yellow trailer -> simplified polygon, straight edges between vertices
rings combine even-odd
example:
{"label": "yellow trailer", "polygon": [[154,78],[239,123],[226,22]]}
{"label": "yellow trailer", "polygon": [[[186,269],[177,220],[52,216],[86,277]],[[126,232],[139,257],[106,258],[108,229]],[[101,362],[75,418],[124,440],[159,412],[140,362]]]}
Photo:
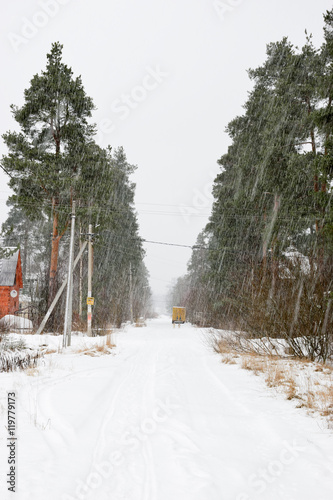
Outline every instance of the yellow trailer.
{"label": "yellow trailer", "polygon": [[186,317],[186,308],[184,307],[173,307],[172,319],[172,323],[175,324],[181,324],[185,323]]}

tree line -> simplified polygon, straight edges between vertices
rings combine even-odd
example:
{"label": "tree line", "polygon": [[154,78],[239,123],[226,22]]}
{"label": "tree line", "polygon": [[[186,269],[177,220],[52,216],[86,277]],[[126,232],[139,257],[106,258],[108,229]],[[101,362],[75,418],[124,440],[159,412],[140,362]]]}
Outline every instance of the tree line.
{"label": "tree line", "polygon": [[[46,69],[32,78],[30,85],[24,92],[24,105],[11,107],[13,116],[19,127],[19,131],[9,131],[2,136],[8,151],[2,158],[1,167],[10,178],[9,185],[13,191],[7,203],[10,208],[8,217],[2,228],[5,246],[17,246],[21,249],[25,294],[30,296],[30,302],[38,316],[44,314],[51,303],[66,272],[69,247],[69,228],[73,200],[76,205],[76,255],[82,242],[87,236],[89,223],[94,227],[94,259],[93,292],[95,298],[94,315],[95,325],[113,323],[119,326],[131,317],[130,301],[135,318],[147,314],[150,300],[148,273],[143,261],[144,253],[134,206],[135,185],[129,178],[137,167],[128,163],[124,149],[101,148],[95,141],[96,126],[90,121],[95,108],[92,99],[86,94],[80,77],[74,77],[72,69],[62,61],[63,46],[58,42],[53,44],[47,59]],[[87,292],[86,279],[86,256],[74,275],[75,290],[73,310],[79,320],[84,311]],[[48,328],[60,329],[65,304],[61,300]]]}
{"label": "tree line", "polygon": [[227,151],[218,161],[221,169],[214,182],[213,189],[214,201],[209,222],[200,234],[193,250],[186,275],[180,278],[171,292],[170,301],[187,307],[189,320],[202,324],[245,331],[256,337],[277,337],[286,339],[295,354],[327,359],[332,345],[333,325],[333,210],[332,206],[333,166],[333,9],[324,14],[324,41],[320,49],[314,46],[311,35],[306,34],[304,46],[298,49],[286,38],[267,45],[267,58],[261,66],[248,72],[252,85],[242,115],[233,119],[226,128],[232,142]]}

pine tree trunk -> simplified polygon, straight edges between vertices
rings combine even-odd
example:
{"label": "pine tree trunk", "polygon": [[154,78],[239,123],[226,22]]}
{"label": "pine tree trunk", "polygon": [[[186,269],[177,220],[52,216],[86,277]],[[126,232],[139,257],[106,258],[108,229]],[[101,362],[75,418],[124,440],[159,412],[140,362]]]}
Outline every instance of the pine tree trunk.
{"label": "pine tree trunk", "polygon": [[48,306],[50,306],[55,296],[56,292],[56,279],[58,260],[59,247],[60,237],[58,233],[58,214],[55,209],[57,203],[54,199],[52,203],[53,207],[53,225],[52,240],[51,255],[51,259],[49,277],[49,285],[48,302]]}

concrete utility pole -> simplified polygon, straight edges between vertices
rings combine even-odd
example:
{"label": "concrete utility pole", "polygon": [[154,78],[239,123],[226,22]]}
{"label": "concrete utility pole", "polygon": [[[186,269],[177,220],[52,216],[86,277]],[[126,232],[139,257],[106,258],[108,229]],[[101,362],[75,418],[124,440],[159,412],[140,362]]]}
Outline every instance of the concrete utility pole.
{"label": "concrete utility pole", "polygon": [[[82,321],[82,317],[83,311],[82,311],[83,291],[82,287],[83,275],[83,261],[81,256],[80,260],[79,273],[79,316]],[[83,243],[81,237],[82,230],[81,223],[80,224],[80,251],[83,245]]]}
{"label": "concrete utility pole", "polygon": [[64,326],[63,343],[63,347],[70,346],[71,344],[71,338],[72,316],[72,302],[73,280],[73,272],[74,250],[75,221],[75,201],[72,202],[71,227],[70,247],[69,254],[68,272],[67,289],[66,302],[65,315]]}
{"label": "concrete utility pole", "polygon": [[92,318],[92,307],[91,303],[92,293],[92,285],[93,263],[93,254],[92,237],[93,235],[92,230],[92,226],[90,223],[88,234],[88,286],[87,309],[87,335],[92,337],[92,330],[91,326]]}

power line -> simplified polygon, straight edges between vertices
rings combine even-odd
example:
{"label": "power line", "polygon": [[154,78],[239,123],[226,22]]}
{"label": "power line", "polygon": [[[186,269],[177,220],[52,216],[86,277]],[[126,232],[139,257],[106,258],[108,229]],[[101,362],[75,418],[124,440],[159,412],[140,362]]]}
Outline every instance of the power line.
{"label": "power line", "polygon": [[143,242],[155,244],[170,246],[180,247],[189,248],[193,249],[193,246],[180,244],[169,243],[163,242],[159,242],[148,240],[142,239],[141,241]]}
{"label": "power line", "polygon": [[[77,210],[84,211],[82,210],[92,211],[97,210],[98,212],[127,213],[130,211],[135,215],[139,214],[177,216],[196,217],[209,217],[215,214],[214,212],[206,213],[197,213],[183,212],[181,208],[192,208],[200,212],[202,208],[188,205],[173,205],[146,203],[135,203],[129,206],[119,207],[112,206],[103,208],[98,206],[80,202]],[[224,209],[220,215],[221,221],[224,219],[262,219],[262,214],[252,209],[248,210],[249,209],[230,208],[232,209]],[[314,217],[318,217],[316,213],[277,216],[277,220],[282,221],[302,220],[307,221],[311,221]],[[52,203],[45,195],[40,197],[44,208],[48,207],[49,208],[55,208],[59,211],[71,211],[71,204],[59,202],[55,207],[53,207]],[[154,210],[136,209],[137,204],[143,205],[179,207],[179,211]],[[23,206],[29,207],[32,206],[36,206],[36,202],[32,202],[26,201]],[[8,199],[0,198],[1,201],[7,201]],[[15,202],[8,207],[15,207]],[[13,192],[12,196],[17,196],[17,194]],[[239,211],[246,212],[244,213],[236,213]]]}
{"label": "power line", "polygon": [[[208,217],[212,214],[208,213],[184,213],[181,211],[177,212],[171,211],[164,211],[160,210],[156,211],[152,210],[137,209],[134,207],[130,207],[133,211],[135,213],[146,215],[158,215],[169,216],[204,217]],[[79,205],[78,210],[82,211],[84,210],[89,211],[98,210],[98,212],[113,213],[125,213],[129,211],[129,207],[119,208],[112,207],[108,208],[107,207],[103,208],[95,205]],[[58,203],[55,208],[59,211],[66,211],[70,212],[71,208],[69,204]],[[54,208],[51,201],[43,199],[43,208]],[[32,207],[36,206],[36,202],[25,202],[24,205],[26,207]],[[0,201],[6,201],[9,199],[0,198]],[[14,203],[8,207],[10,208],[16,205]],[[196,207],[191,207],[194,209]]]}
{"label": "power line", "polygon": [[135,202],[135,205],[139,205],[156,206],[174,207],[178,207],[180,206],[183,208],[196,208],[198,207],[194,205],[190,205],[180,204],[182,205],[176,204],[171,204],[153,203],[139,202]]}
{"label": "power line", "polygon": [[[147,210],[135,210],[135,207],[125,207],[123,208],[109,207],[102,208],[95,205],[82,205],[78,207],[78,211],[92,211],[96,210],[100,213],[107,212],[107,213],[124,214],[129,213],[131,208],[133,210],[132,214],[137,215],[137,214],[150,215],[179,216],[190,217],[209,217],[213,215],[213,213],[184,213],[180,211],[178,212],[157,211]],[[233,212],[225,211],[220,215],[222,223],[224,219],[234,219],[238,220],[247,219],[262,219],[262,214],[254,213],[240,214]],[[277,216],[276,220],[283,222],[296,221],[302,220],[305,222],[311,222],[318,214],[309,214],[299,215],[295,215],[285,216]],[[69,214],[72,207],[68,204],[64,204],[60,203],[56,205],[57,211],[68,211]],[[43,201],[43,208],[54,208],[49,200]],[[24,206],[29,207],[36,206],[36,202],[25,202]],[[16,206],[14,204],[9,206],[9,209]],[[2,202],[6,199],[0,198]]]}

